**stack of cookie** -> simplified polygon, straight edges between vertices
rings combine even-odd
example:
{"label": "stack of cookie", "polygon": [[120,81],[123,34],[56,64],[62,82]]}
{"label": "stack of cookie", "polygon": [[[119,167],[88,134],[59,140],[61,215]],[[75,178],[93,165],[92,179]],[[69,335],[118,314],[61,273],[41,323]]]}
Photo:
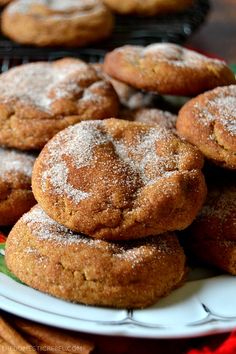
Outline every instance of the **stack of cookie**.
{"label": "stack of cookie", "polygon": [[[21,218],[13,228],[7,240],[6,261],[9,268],[20,280],[37,289],[67,300],[93,305],[133,308],[139,308],[154,304],[161,297],[184,282],[186,271],[186,258],[174,231],[186,229],[193,221],[202,208],[206,195],[206,184],[201,170],[203,166],[203,156],[199,149],[159,124],[136,121],[132,115],[131,121],[119,119],[90,120],[73,125],[60,132],[45,145],[34,165],[32,184],[35,198],[39,204]],[[214,60],[172,44],[156,44],[146,48],[127,46],[116,50],[106,56],[103,68],[107,74],[135,88],[157,93],[177,95],[195,95],[218,86],[234,84],[235,80],[233,73],[222,61]],[[56,99],[49,105],[55,109],[74,109],[74,105],[65,106],[64,92],[54,90],[46,97]],[[92,119],[99,110],[98,102],[94,102]],[[81,94],[76,85],[72,85],[70,92]],[[163,114],[163,119],[168,120],[168,114]],[[180,132],[180,120],[176,128]]]}
{"label": "stack of cookie", "polygon": [[117,114],[119,104],[117,96],[111,85],[98,77],[97,73],[88,64],[76,59],[64,59],[51,63],[42,62],[23,65],[12,69],[0,76],[0,147],[0,196],[0,225],[13,225],[22,214],[30,209],[35,203],[31,188],[31,177],[35,154],[29,153],[33,151],[37,153],[51,137],[59,131],[70,125],[85,119],[100,119],[110,117]]}
{"label": "stack of cookie", "polygon": [[[163,94],[175,95],[196,96],[185,104],[179,112],[174,132],[194,145],[200,150],[207,160],[205,171],[209,192],[205,205],[194,222],[186,232],[189,236],[187,242],[187,251],[199,261],[213,265],[236,276],[236,248],[235,244],[236,224],[235,174],[236,166],[236,82],[233,74],[223,61],[214,60],[172,44],[161,44],[151,45],[145,48],[130,46],[119,48],[106,56],[104,70],[114,78],[130,84],[134,87]],[[150,116],[159,123],[158,112],[145,109],[145,115]],[[142,113],[138,117],[145,117]]]}
{"label": "stack of cookie", "polygon": [[236,85],[219,87],[198,96],[187,103],[180,111],[177,123],[177,129],[180,135],[199,148],[208,160],[217,167],[213,168],[212,166],[206,170],[206,174],[209,192],[206,202],[203,208],[196,219],[187,231],[189,238],[187,245],[188,250],[192,256],[201,261],[217,267],[236,276],[236,163]]}
{"label": "stack of cookie", "polygon": [[201,170],[203,159],[198,150],[175,136],[168,130],[155,126],[115,119],[83,122],[68,128],[59,133],[45,146],[34,165],[33,180],[33,192],[39,204],[23,217],[12,230],[7,241],[6,256],[7,265],[22,281],[36,288],[62,298],[88,304],[122,307],[143,307],[154,303],[162,296],[168,293],[182,282],[185,275],[185,255],[179,244],[176,236],[168,231],[186,228],[192,221],[201,207],[206,193],[204,180]]}

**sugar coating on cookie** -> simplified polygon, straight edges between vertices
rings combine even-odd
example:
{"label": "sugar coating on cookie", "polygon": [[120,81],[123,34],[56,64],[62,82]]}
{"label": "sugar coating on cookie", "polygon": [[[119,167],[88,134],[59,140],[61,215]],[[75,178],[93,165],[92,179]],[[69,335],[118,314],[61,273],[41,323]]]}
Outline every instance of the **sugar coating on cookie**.
{"label": "sugar coating on cookie", "polygon": [[[19,0],[14,2],[8,9],[11,13],[19,12],[24,13],[28,13],[28,12],[33,14],[41,9],[41,11],[50,11],[51,9],[51,13],[49,12],[48,15],[54,15],[53,11],[59,12],[55,15],[60,16],[65,16],[67,12],[68,15],[73,17],[76,16],[81,16],[85,15],[87,11],[94,11],[94,7],[101,6],[99,2],[95,0],[59,0],[61,1],[55,0],[34,0],[33,2],[30,0]],[[81,11],[81,13],[73,12],[75,11]]]}
{"label": "sugar coating on cookie", "polygon": [[31,180],[33,165],[35,161],[35,157],[31,155],[17,151],[0,148],[0,225],[12,225],[26,212],[36,203],[31,190]]}
{"label": "sugar coating on cookie", "polygon": [[159,298],[166,295],[184,281],[186,272],[184,252],[180,246],[177,237],[173,234],[166,234],[159,237],[153,237],[131,242],[123,242],[117,243],[91,239],[83,235],[74,233],[50,219],[39,206],[35,206],[31,211],[24,215],[11,232],[7,240],[6,249],[6,263],[10,270],[22,281],[28,285],[57,297],[72,301],[91,305],[108,306],[123,308],[139,308],[154,304]]}
{"label": "sugar coating on cookie", "polygon": [[71,229],[97,238],[112,239],[131,239],[183,228],[190,224],[202,205],[205,197],[205,184],[201,169],[203,163],[202,156],[197,149],[182,141],[168,130],[162,128],[157,125],[150,126],[146,124],[116,119],[110,119],[102,121],[93,121],[83,122],[65,130],[52,139],[45,147],[36,162],[33,174],[33,188],[34,194],[39,203],[52,218]]}
{"label": "sugar coating on cookie", "polygon": [[230,273],[236,275],[236,191],[235,175],[227,175],[219,180],[212,180],[209,182],[207,199],[201,211],[193,223],[187,231],[189,235],[188,243],[188,247],[192,254],[198,259],[213,265]]}
{"label": "sugar coating on cookie", "polygon": [[0,149],[0,175],[1,179],[8,181],[8,175],[9,173],[15,175],[19,174],[27,178],[31,178],[33,165],[35,160],[35,157],[31,156],[31,155],[14,150],[9,150],[1,148]]}
{"label": "sugar coating on cookie", "polygon": [[218,86],[228,85],[235,83],[235,78],[233,73],[227,65],[222,61],[210,58],[193,51],[172,43],[156,43],[145,47],[127,45],[116,49],[106,55],[103,67],[105,72],[112,77],[137,88],[164,94],[190,96],[195,95]]}
{"label": "sugar coating on cookie", "polygon": [[229,176],[228,178],[220,181],[215,181],[210,183],[208,189],[208,193],[206,201],[202,209],[194,222],[191,227],[195,234],[200,234],[204,235],[209,238],[218,239],[216,238],[231,240],[236,241],[236,184],[234,179],[232,175],[231,180]]}
{"label": "sugar coating on cookie", "polygon": [[236,85],[229,85],[231,86],[220,87],[200,95],[186,103],[182,108],[179,113],[176,126],[179,134],[199,148],[207,158],[211,159],[215,163],[230,169],[236,169]]}
{"label": "sugar coating on cookie", "polygon": [[33,0],[17,0],[7,6],[2,15],[2,29],[5,34],[15,41],[24,44],[33,44],[39,46],[82,46],[105,38],[110,35],[113,27],[113,17],[109,9],[99,0]]}
{"label": "sugar coating on cookie", "polygon": [[88,64],[80,60],[71,58],[66,58],[51,63],[45,62],[40,62],[22,65],[14,68],[5,73],[0,75],[0,144],[25,150],[30,149],[40,149],[54,135],[59,131],[70,125],[78,122],[82,120],[107,118],[117,114],[118,106],[118,97],[110,84],[100,79],[93,68]]}
{"label": "sugar coating on cookie", "polygon": [[165,111],[155,108],[139,108],[141,109],[129,110],[127,109],[120,112],[120,117],[123,119],[127,119],[131,121],[140,122],[146,123],[151,125],[156,124],[164,128],[170,129],[173,133],[176,133],[176,127],[175,129],[176,124],[177,116],[167,111]]}
{"label": "sugar coating on cookie", "polygon": [[127,0],[123,1],[115,0],[103,0],[105,4],[109,6],[113,10],[121,14],[126,14],[149,15],[156,15],[160,14],[176,12],[181,11],[187,8],[193,4],[193,0],[147,0],[143,1],[137,0]]}

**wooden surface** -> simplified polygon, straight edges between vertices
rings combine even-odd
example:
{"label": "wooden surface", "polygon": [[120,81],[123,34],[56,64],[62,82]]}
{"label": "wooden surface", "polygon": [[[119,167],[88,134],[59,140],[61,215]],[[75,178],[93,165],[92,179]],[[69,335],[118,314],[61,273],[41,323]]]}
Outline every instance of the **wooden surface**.
{"label": "wooden surface", "polygon": [[211,10],[205,23],[190,39],[187,43],[189,46],[214,54],[219,57],[224,59],[230,64],[236,64],[236,0],[210,0],[211,4]]}

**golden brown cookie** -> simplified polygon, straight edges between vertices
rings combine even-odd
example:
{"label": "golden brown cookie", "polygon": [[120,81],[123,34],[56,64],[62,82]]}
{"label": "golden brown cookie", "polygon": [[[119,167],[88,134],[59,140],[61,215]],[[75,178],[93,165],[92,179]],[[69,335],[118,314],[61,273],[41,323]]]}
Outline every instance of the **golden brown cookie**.
{"label": "golden brown cookie", "polygon": [[195,95],[218,86],[228,85],[236,82],[233,72],[230,69],[224,62],[216,59],[209,58],[198,53],[175,44],[167,43],[157,43],[144,47],[127,45],[116,49],[106,55],[103,67],[105,72],[112,77],[137,88],[155,92],[162,94],[190,96]]}
{"label": "golden brown cookie", "polygon": [[184,252],[180,246],[177,237],[172,233],[146,239],[129,242],[113,243],[89,238],[83,235],[73,233],[49,218],[39,206],[35,206],[32,210],[22,217],[10,233],[6,245],[6,263],[10,270],[22,281],[36,289],[67,300],[91,305],[108,306],[123,308],[141,308],[153,304],[161,297],[166,295],[183,282],[186,273]]}
{"label": "golden brown cookie", "polygon": [[200,95],[186,103],[180,110],[176,125],[178,133],[190,142],[198,147],[207,158],[217,164],[230,169],[236,169],[236,85],[229,85],[231,86],[220,87]]}
{"label": "golden brown cookie", "polygon": [[169,112],[154,108],[139,108],[141,109],[131,110],[122,110],[119,115],[121,119],[127,119],[131,121],[138,122],[146,123],[151,125],[156,124],[164,128],[170,129],[173,133],[176,133],[176,124],[177,116]]}
{"label": "golden brown cookie", "polygon": [[119,104],[117,96],[111,85],[100,78],[92,67],[81,60],[70,58],[65,58],[51,63],[45,62],[41,62],[22,65],[12,69],[0,76],[0,145],[26,150],[35,149],[41,149],[48,140],[59,131],[70,125],[74,124],[83,120],[108,118],[109,117],[116,116]]}
{"label": "golden brown cookie", "polygon": [[0,225],[12,225],[26,212],[36,203],[31,188],[31,180],[32,170],[35,159],[35,157],[31,155],[17,151],[4,149],[0,148]]}
{"label": "golden brown cookie", "polygon": [[109,119],[102,121],[83,122],[61,132],[46,145],[36,162],[33,174],[33,189],[35,197],[44,210],[55,220],[73,230],[97,238],[120,240],[137,238],[185,228],[190,224],[200,209],[205,198],[205,184],[201,169],[203,162],[202,156],[197,149],[172,134],[170,130],[164,129],[156,125],[151,126],[143,123],[139,123],[116,119]]}
{"label": "golden brown cookie", "polygon": [[2,15],[2,30],[5,35],[17,42],[24,44],[33,44],[39,46],[83,46],[89,43],[104,39],[111,34],[113,26],[113,17],[111,13],[101,1],[97,0],[16,0],[5,9]]}
{"label": "golden brown cookie", "polygon": [[188,235],[188,247],[193,255],[198,259],[205,262],[216,266],[232,274],[236,275],[236,182],[235,175],[232,175],[230,179],[228,175],[227,178],[212,182],[209,185],[209,189],[207,199],[199,215],[187,231]]}
{"label": "golden brown cookie", "polygon": [[156,15],[166,13],[178,12],[183,10],[187,8],[193,4],[193,0],[147,0],[143,1],[137,0],[127,0],[123,1],[115,0],[102,0],[107,5],[113,10],[121,14],[129,14],[146,15],[150,16],[151,15]]}

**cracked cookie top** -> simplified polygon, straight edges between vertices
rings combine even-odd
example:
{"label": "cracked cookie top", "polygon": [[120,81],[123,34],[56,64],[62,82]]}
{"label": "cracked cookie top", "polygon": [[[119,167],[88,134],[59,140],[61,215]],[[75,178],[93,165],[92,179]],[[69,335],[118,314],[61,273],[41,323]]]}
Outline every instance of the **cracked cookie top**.
{"label": "cracked cookie top", "polygon": [[144,47],[127,45],[116,49],[106,55],[103,67],[105,72],[112,77],[137,88],[162,94],[192,96],[216,87],[235,83],[235,78],[233,73],[225,62],[207,57],[196,52],[171,43],[157,43]]}
{"label": "cracked cookie top", "polygon": [[51,217],[60,223],[75,231],[84,233],[95,238],[114,239],[132,239],[184,228],[192,221],[205,199],[205,186],[204,179],[200,171],[203,163],[202,157],[198,150],[175,136],[170,131],[159,126],[116,119],[109,119],[102,121],[93,121],[83,122],[67,129],[57,135],[45,146],[36,162],[33,174],[33,191],[38,202]]}
{"label": "cracked cookie top", "polygon": [[191,100],[184,105],[180,111],[177,121],[177,130],[179,134],[199,148],[205,156],[217,164],[230,169],[236,169],[236,85],[229,85],[231,86],[220,87],[205,93]]}
{"label": "cracked cookie top", "polygon": [[51,63],[47,62],[41,62],[22,65],[12,69],[0,76],[0,144],[21,149],[39,149],[57,132],[72,124],[76,123],[82,120],[107,118],[116,115],[118,108],[118,98],[111,85],[100,78],[92,67],[81,60],[70,58],[66,58]]}

